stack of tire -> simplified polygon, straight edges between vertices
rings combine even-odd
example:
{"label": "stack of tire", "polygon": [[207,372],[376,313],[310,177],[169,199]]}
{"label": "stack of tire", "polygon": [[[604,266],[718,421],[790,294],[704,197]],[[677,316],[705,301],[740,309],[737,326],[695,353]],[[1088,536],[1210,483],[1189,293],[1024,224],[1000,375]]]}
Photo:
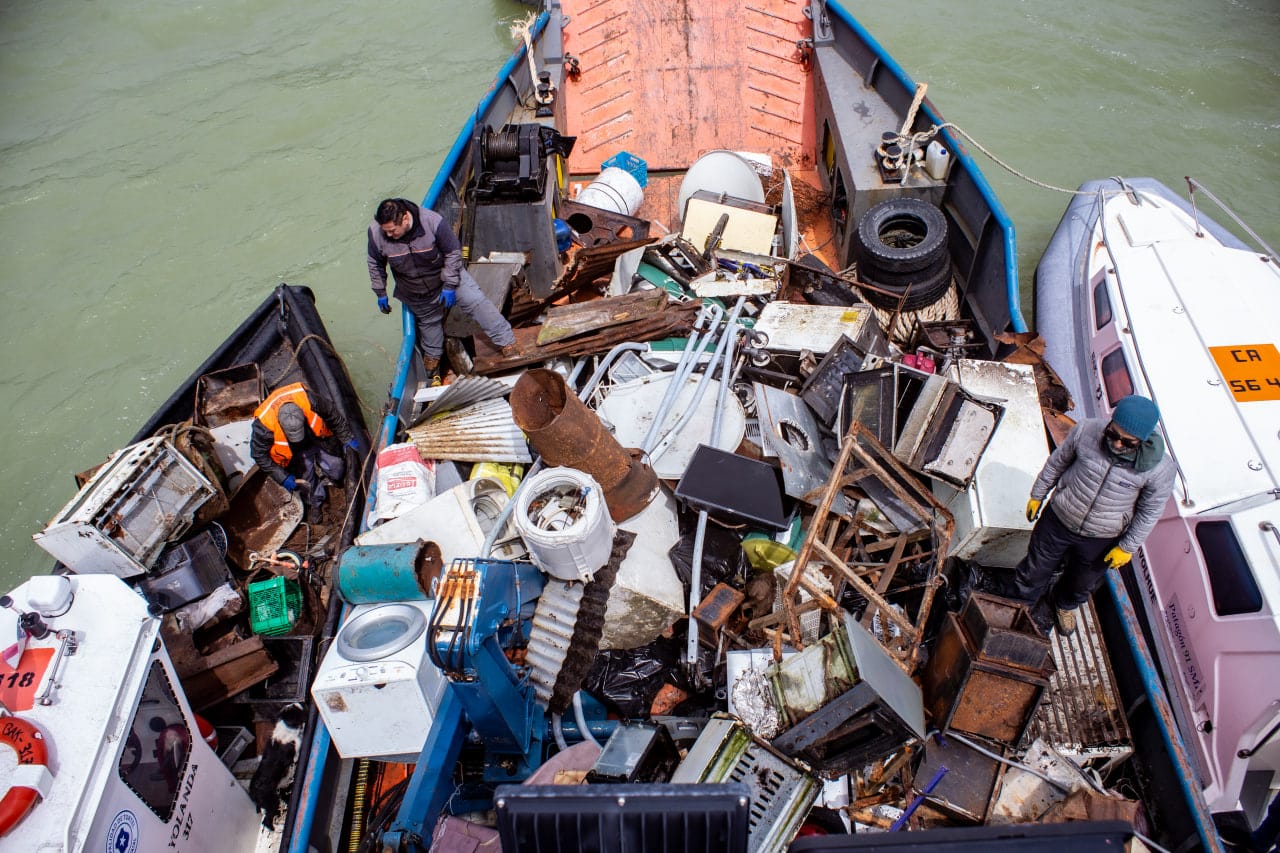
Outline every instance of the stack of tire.
{"label": "stack of tire", "polygon": [[868,303],[880,308],[905,312],[918,310],[936,302],[946,293],[951,283],[951,271],[946,218],[939,208],[920,198],[902,197],[887,200],[870,208],[858,221],[854,252],[859,280],[875,288],[859,288]]}

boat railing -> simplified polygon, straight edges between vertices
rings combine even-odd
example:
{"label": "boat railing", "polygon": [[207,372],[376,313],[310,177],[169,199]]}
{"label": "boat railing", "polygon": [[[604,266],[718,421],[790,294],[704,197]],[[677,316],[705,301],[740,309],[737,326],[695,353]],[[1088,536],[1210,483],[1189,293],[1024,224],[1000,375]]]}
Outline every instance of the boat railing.
{"label": "boat railing", "polygon": [[1230,208],[1211,191],[1205,186],[1189,176],[1183,176],[1188,186],[1188,194],[1197,236],[1203,236],[1196,204],[1196,191],[1201,192],[1216,204],[1238,226],[1253,239],[1258,246],[1263,250],[1273,263],[1280,265],[1280,256]]}

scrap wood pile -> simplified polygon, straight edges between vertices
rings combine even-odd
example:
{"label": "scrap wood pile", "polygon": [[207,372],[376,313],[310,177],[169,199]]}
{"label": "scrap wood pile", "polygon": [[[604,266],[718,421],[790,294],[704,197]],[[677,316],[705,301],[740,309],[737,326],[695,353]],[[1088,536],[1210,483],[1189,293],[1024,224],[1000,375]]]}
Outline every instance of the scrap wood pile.
{"label": "scrap wood pile", "polygon": [[[795,778],[800,817],[783,835],[833,809],[864,828],[1069,819],[1088,800],[1115,801],[1088,772],[1051,782],[1018,767],[1020,760],[1075,767],[1042,738],[1032,721],[1055,673],[1051,642],[1023,604],[995,593],[1024,550],[1030,527],[1017,506],[983,508],[984,462],[1029,486],[1047,451],[1041,406],[1045,374],[1031,342],[1019,340],[1010,362],[988,361],[971,322],[954,315],[884,312],[862,302],[855,280],[833,273],[811,258],[796,262],[736,252],[699,253],[679,236],[624,244],[638,261],[626,282],[579,274],[570,288],[562,277],[540,302],[523,291],[516,354],[505,359],[478,346],[475,373],[492,375],[531,365],[548,365],[493,381],[487,402],[529,447],[501,453],[491,435],[474,446],[433,437],[435,427],[480,405],[465,393],[451,412],[439,389],[427,390],[408,436],[434,474],[437,495],[466,487],[467,472],[442,460],[478,464],[518,505],[509,528],[444,549],[442,564],[492,543],[503,558],[530,560],[548,575],[523,661],[543,706],[557,723],[576,693],[630,727],[666,727],[683,755],[700,737],[742,737]],[[435,520],[443,498],[435,496],[416,514],[418,538],[453,540]],[[537,540],[540,530],[582,534],[572,560]],[[645,781],[707,781],[684,763]]]}

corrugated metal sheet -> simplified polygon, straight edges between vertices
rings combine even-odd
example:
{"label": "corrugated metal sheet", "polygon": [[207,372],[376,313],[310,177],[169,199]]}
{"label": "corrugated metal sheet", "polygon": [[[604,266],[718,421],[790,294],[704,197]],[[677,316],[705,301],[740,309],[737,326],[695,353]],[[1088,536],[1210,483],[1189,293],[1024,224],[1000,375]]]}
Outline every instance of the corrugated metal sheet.
{"label": "corrugated metal sheet", "polygon": [[511,407],[504,398],[478,402],[456,411],[443,413],[420,425],[409,430],[408,434],[424,458],[463,461],[531,462],[532,458],[524,435],[512,418]]}
{"label": "corrugated metal sheet", "polygon": [[459,409],[473,403],[502,397],[509,393],[512,383],[505,383],[496,379],[473,375],[463,377],[446,387],[446,391],[428,405],[420,418],[419,423],[440,413]]}

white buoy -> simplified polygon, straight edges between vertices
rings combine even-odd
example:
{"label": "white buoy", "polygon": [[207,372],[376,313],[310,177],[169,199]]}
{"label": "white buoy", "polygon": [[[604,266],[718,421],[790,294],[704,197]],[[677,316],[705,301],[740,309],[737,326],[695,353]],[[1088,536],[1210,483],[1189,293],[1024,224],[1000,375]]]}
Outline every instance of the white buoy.
{"label": "white buoy", "polygon": [[608,562],[616,527],[608,513],[601,486],[588,474],[569,467],[556,467],[534,474],[520,491],[515,512],[515,524],[528,549],[532,562],[548,575],[566,581],[587,581]]}

